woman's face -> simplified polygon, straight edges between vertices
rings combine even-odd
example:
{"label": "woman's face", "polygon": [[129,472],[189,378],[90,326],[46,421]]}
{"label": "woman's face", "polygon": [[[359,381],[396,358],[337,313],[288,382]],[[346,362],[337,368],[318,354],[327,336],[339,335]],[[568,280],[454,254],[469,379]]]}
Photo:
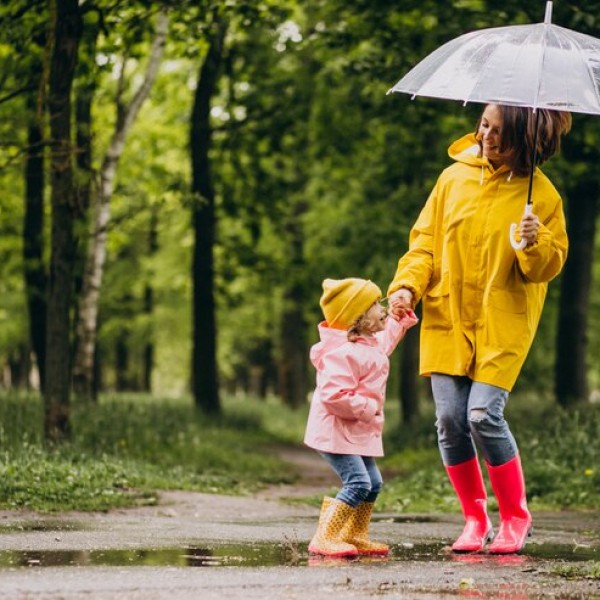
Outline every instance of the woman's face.
{"label": "woman's face", "polygon": [[502,118],[500,110],[497,105],[487,105],[482,115],[480,125],[477,134],[477,136],[481,143],[483,156],[487,158],[491,164],[495,166],[502,161],[499,148],[502,130]]}

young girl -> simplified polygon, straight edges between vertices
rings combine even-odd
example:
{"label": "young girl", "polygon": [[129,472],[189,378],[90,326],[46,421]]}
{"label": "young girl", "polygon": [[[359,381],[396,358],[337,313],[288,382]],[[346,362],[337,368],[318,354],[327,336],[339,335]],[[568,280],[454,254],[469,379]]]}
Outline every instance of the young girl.
{"label": "young girl", "polygon": [[384,419],[383,410],[390,355],[409,328],[418,322],[411,310],[400,319],[388,317],[380,301],[382,295],[378,286],[366,279],[348,278],[340,280],[325,279],[322,293],[320,303],[326,321],[319,324],[320,341],[311,348],[310,358],[317,371],[316,389],[312,398],[304,442],[308,446],[318,451],[340,477],[343,486],[335,498],[324,497],[317,531],[309,545],[309,553],[338,557],[364,555],[387,555],[388,545],[369,541],[368,532],[373,506],[383,482],[374,457],[383,456],[382,434]]}

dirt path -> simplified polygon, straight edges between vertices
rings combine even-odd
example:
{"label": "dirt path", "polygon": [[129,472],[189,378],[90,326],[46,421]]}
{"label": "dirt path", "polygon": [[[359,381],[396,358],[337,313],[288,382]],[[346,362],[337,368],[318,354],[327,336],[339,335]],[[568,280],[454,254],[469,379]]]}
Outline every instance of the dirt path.
{"label": "dirt path", "polygon": [[371,534],[392,544],[392,556],[383,560],[334,561],[310,560],[306,553],[306,543],[313,534],[319,510],[289,500],[320,494],[337,484],[335,476],[316,454],[301,448],[282,448],[281,453],[302,476],[296,485],[273,486],[252,497],[234,497],[173,491],[161,493],[159,506],[112,511],[108,513],[69,513],[51,516],[24,512],[0,512],[0,599],[88,600],[200,598],[293,598],[330,599],[332,594],[355,599],[384,595],[397,598],[437,598],[448,595],[519,600],[530,598],[600,598],[600,580],[581,576],[573,580],[558,575],[560,570],[583,574],[600,563],[600,520],[598,515],[574,513],[535,513],[536,535],[521,556],[451,555],[446,545],[461,529],[460,515],[378,515]]}

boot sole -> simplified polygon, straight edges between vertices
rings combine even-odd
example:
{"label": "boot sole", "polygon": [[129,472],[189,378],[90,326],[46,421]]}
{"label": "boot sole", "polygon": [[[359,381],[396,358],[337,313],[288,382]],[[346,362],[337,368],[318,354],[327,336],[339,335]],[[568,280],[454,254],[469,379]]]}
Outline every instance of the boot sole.
{"label": "boot sole", "polygon": [[355,557],[359,555],[357,550],[351,551],[353,550],[342,551],[334,552],[336,551],[330,552],[326,551],[314,546],[309,546],[308,549],[309,554],[313,555],[330,557],[335,558]]}

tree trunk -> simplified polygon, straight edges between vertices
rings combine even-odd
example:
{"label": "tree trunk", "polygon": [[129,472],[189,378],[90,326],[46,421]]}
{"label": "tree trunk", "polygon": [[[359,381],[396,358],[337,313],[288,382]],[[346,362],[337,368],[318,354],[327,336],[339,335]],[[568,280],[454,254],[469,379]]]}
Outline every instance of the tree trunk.
{"label": "tree trunk", "polygon": [[[144,347],[143,366],[143,374],[142,389],[147,392],[151,392],[152,384],[152,374],[154,363],[154,357],[155,353],[152,323],[152,317],[154,309],[154,290],[151,283],[147,283],[144,292],[144,310],[147,320],[146,342]],[[155,256],[158,250],[158,230],[157,232],[158,221],[157,208],[153,207],[150,223],[149,242],[148,247],[149,257]]]}
{"label": "tree trunk", "polygon": [[81,59],[78,71],[79,84],[77,88],[75,106],[76,142],[77,146],[76,163],[78,171],[78,203],[84,213],[88,212],[92,191],[93,178],[92,125],[92,106],[97,86],[97,80],[94,70],[98,37],[100,30],[100,22],[96,21],[86,26],[83,33],[80,50]]}
{"label": "tree trunk", "polygon": [[587,373],[587,355],[588,341],[587,334],[589,301],[592,278],[595,234],[598,209],[599,184],[596,180],[580,176],[573,187],[569,190],[568,214],[569,256],[563,271],[561,281],[555,371],[555,392],[558,403],[564,407],[569,407],[582,402],[588,402],[589,396]]}
{"label": "tree trunk", "polygon": [[53,47],[50,64],[48,104],[51,136],[51,203],[52,207],[51,252],[48,293],[46,348],[46,377],[44,394],[45,408],[45,439],[50,442],[61,442],[69,436],[70,426],[69,394],[70,388],[70,311],[73,287],[74,256],[75,192],[73,182],[73,150],[71,142],[71,93],[78,52],[79,41],[82,33],[82,22],[77,0],[55,0],[51,5]]}
{"label": "tree trunk", "polygon": [[191,116],[190,137],[192,175],[193,212],[194,244],[193,267],[193,339],[192,373],[193,391],[196,407],[208,414],[217,414],[221,411],[218,384],[216,349],[216,322],[214,288],[214,261],[213,250],[216,220],[215,216],[214,193],[210,164],[210,149],[212,134],[210,123],[210,104],[216,88],[222,58],[226,24],[215,14],[213,21],[213,28],[207,53],[200,70]]}
{"label": "tree trunk", "polygon": [[24,390],[29,388],[29,374],[31,369],[29,347],[25,344],[19,344],[10,354],[8,358],[8,364],[10,371],[11,388],[13,389]]}
{"label": "tree trunk", "polygon": [[281,350],[282,356],[280,360],[279,377],[279,389],[282,400],[287,405],[293,408],[300,408],[306,404],[308,391],[307,378],[306,326],[302,309],[303,303],[297,301],[298,295],[294,289],[289,289],[285,301],[288,309],[283,312],[282,317],[281,340]]}
{"label": "tree trunk", "polygon": [[[46,295],[47,278],[43,255],[44,243],[44,159],[42,102],[38,102],[38,92],[30,95],[27,100],[29,116],[28,137],[28,145],[25,168],[25,209],[23,229],[23,245],[24,273],[29,321],[29,333],[31,346],[35,355],[39,374],[40,387],[43,392],[45,387],[46,335],[46,312],[47,308]],[[41,63],[32,75],[32,82],[39,89],[42,77],[42,68]]]}
{"label": "tree trunk", "polygon": [[[153,341],[150,338],[144,346],[143,365],[143,373],[142,390],[149,393],[152,391],[152,375],[154,364],[155,349]],[[145,291],[145,302],[146,306],[145,311],[151,317],[154,302],[153,299],[153,289],[148,286]]]}
{"label": "tree trunk", "polygon": [[304,315],[305,296],[299,275],[305,271],[306,265],[304,259],[304,236],[301,221],[307,207],[304,202],[297,201],[293,208],[286,230],[289,236],[289,249],[291,257],[291,262],[287,287],[284,293],[284,303],[281,319],[281,357],[279,363],[279,392],[284,403],[290,407],[298,408],[306,404],[308,391],[307,376],[307,360],[308,352],[306,338],[307,325]]}
{"label": "tree trunk", "polygon": [[[75,104],[76,146],[77,146],[76,161],[78,176],[77,198],[79,206],[84,216],[84,220],[88,217],[92,194],[94,179],[93,167],[92,128],[92,108],[96,87],[96,78],[90,70],[95,61],[95,55],[99,30],[99,25],[94,25],[84,30],[80,51],[80,55],[84,61],[79,72],[79,76],[82,80],[77,90]],[[87,237],[78,239],[74,288],[76,298],[80,298],[83,290],[86,259]],[[97,396],[93,393],[83,393],[83,390],[90,391],[92,386],[86,387],[86,381],[82,380],[78,362],[76,358],[80,345],[79,340],[75,337],[74,350],[73,388],[76,394],[88,400],[95,400]],[[75,311],[76,329],[80,320],[78,312],[79,308],[76,301]]]}
{"label": "tree trunk", "polygon": [[128,391],[130,388],[129,371],[129,349],[127,344],[127,340],[129,336],[129,331],[123,330],[119,335],[116,341],[115,348],[115,387],[117,392]]}
{"label": "tree trunk", "polygon": [[419,364],[419,334],[420,326],[418,325],[408,330],[402,344],[402,350],[400,368],[400,404],[403,424],[408,425],[413,424],[418,418],[420,414]]}
{"label": "tree trunk", "polygon": [[93,203],[92,227],[86,264],[76,332],[77,345],[74,368],[74,386],[77,394],[83,398],[91,399],[93,395],[94,354],[96,345],[99,301],[106,255],[106,247],[108,228],[110,220],[110,200],[112,196],[118,164],[124,148],[126,137],[151,89],[156,77],[163,54],[168,28],[168,17],[162,11],[157,18],[156,31],[144,80],[128,106],[122,106],[120,96],[118,100],[118,117],[110,144],[101,166],[99,188]]}

